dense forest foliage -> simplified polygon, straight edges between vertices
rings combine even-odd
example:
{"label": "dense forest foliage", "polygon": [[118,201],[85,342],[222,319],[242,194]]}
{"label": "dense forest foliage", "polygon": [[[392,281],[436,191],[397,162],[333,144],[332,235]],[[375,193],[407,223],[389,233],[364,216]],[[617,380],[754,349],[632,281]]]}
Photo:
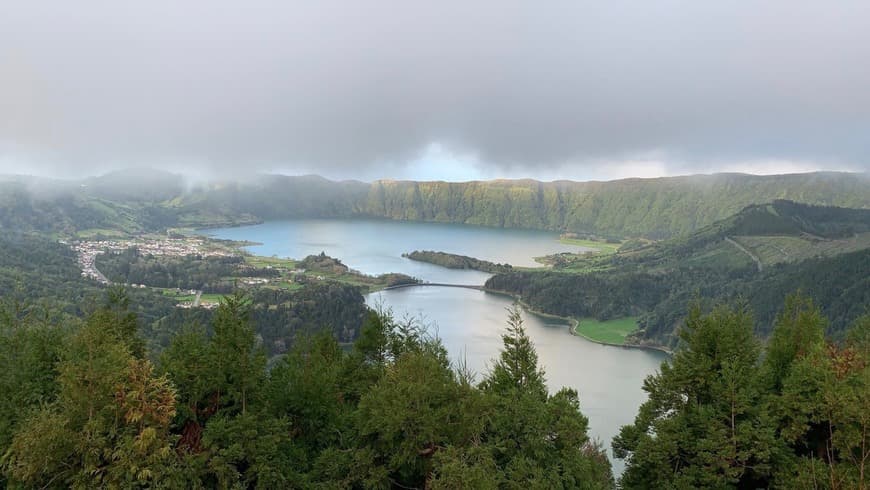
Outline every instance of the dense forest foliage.
{"label": "dense forest foliage", "polygon": [[98,255],[95,262],[98,269],[111,281],[126,284],[143,284],[151,287],[201,290],[207,293],[227,294],[234,290],[238,277],[275,277],[280,273],[276,270],[263,268],[243,267],[244,260],[243,256],[209,256],[205,257],[193,255],[182,257],[149,255],[140,253],[135,247],[119,253],[107,253]]}
{"label": "dense forest foliage", "polygon": [[632,254],[626,255],[621,259],[638,263],[649,263],[653,261],[683,259],[696,254],[706,246],[719,243],[727,237],[744,236],[800,236],[819,241],[847,238],[856,234],[870,232],[870,209],[854,209],[832,206],[819,206],[803,204],[786,200],[776,200],[770,203],[748,206],[736,214],[701,228],[695,232],[639,248]]}
{"label": "dense forest foliage", "polygon": [[732,174],[648,179],[631,179],[608,182],[559,182],[545,183],[530,180],[457,183],[431,182],[376,182],[372,184],[364,209],[367,214],[399,219],[454,222],[499,227],[548,229],[622,236],[641,236],[660,238],[686,233],[738,212],[747,205],[767,202],[780,198],[812,203],[860,208],[870,206],[870,181],[863,175],[846,182],[843,175],[827,174],[771,176],[767,177]]}
{"label": "dense forest foliage", "polygon": [[77,265],[74,251],[69,246],[38,236],[20,233],[0,233],[0,296],[15,299],[23,303],[39,298],[44,302],[52,302],[56,309],[72,314],[78,313],[87,296],[95,290],[95,286],[81,277],[81,268]]}
{"label": "dense forest foliage", "polygon": [[668,295],[668,286],[658,277],[643,273],[631,274],[570,274],[549,271],[543,272],[522,271],[495,275],[486,282],[485,287],[491,290],[510,293],[535,309],[550,314],[580,318],[585,317],[593,317],[603,320],[628,316],[636,316],[651,310]]}
{"label": "dense forest foliage", "polygon": [[[0,235],[0,297],[31,309],[38,308],[71,321],[89,314],[97,308],[106,289],[81,276],[81,269],[70,247],[41,235],[23,234]],[[299,290],[251,289],[254,329],[269,356],[285,353],[297,338],[324,330],[330,332],[341,342],[351,342],[357,337],[367,311],[362,294],[357,287],[332,281],[314,281]],[[193,288],[199,285],[221,284],[229,293],[235,290],[235,284],[223,274],[242,275],[268,274],[269,269],[254,269],[247,266],[239,267],[239,257],[216,257],[212,260],[193,257],[165,257],[143,256],[131,250],[121,254],[101,256],[100,264],[114,279],[134,279],[152,286]],[[129,309],[139,317],[143,339],[151,351],[157,353],[168,345],[171,337],[185,324],[196,321],[205,326],[210,323],[213,312],[203,309],[179,309],[175,300],[154,290],[130,288],[125,293],[129,299]]]}
{"label": "dense forest foliage", "polygon": [[870,486],[870,322],[870,314],[857,319],[843,343],[832,344],[825,341],[824,332],[827,321],[810,300],[792,295],[780,311],[765,350],[754,337],[752,313],[744,307],[718,307],[705,316],[698,307],[692,308],[680,334],[681,350],[643,385],[649,399],[640,407],[635,423],[624,427],[612,443],[616,457],[627,458],[627,466],[620,482],[623,488],[765,488],[864,489]]}
{"label": "dense forest foliage", "polygon": [[[677,332],[687,313],[686,305],[698,298],[710,304],[746,299],[755,313],[756,333],[766,338],[781,303],[788,294],[799,290],[813,299],[830,321],[827,334],[838,339],[843,338],[848,325],[870,309],[870,248],[859,249],[862,242],[845,240],[841,251],[831,246],[838,239],[870,230],[870,211],[805,205],[787,201],[776,201],[770,204],[748,207],[736,215],[707,226],[692,234],[646,245],[624,246],[616,254],[601,256],[555,256],[554,269],[542,271],[519,271],[496,275],[487,281],[486,287],[516,295],[535,309],[562,316],[593,317],[603,320],[629,316],[639,316],[639,329],[627,341],[637,344],[675,347],[678,342]],[[749,233],[767,235],[808,237],[804,246],[808,251],[825,250],[830,254],[802,260],[775,262],[762,269],[744,252],[734,247],[726,239]]]}
{"label": "dense forest foliage", "polygon": [[503,273],[512,271],[512,266],[509,264],[500,264],[467,256],[436,251],[415,251],[403,254],[401,256],[417,261],[425,262],[452,269],[469,269],[492,273]]}
{"label": "dense forest foliage", "polygon": [[643,236],[657,239],[687,233],[734,214],[748,205],[786,199],[807,203],[859,208],[870,208],[870,178],[861,174],[822,173],[768,176],[725,174],[650,179],[631,179],[608,182],[540,182],[529,180],[454,183],[440,182],[377,181],[371,184],[351,181],[333,182],[317,177],[260,176],[243,183],[208,184],[184,190],[179,184],[179,178],[157,172],[146,176],[115,174],[89,179],[83,183],[20,178],[0,184],[0,224],[1,228],[65,231],[106,228],[129,231],[156,230],[174,226],[211,226],[254,222],[258,220],[315,217],[371,217],[473,224],[488,226],[555,230],[613,236]]}
{"label": "dense forest foliage", "polygon": [[755,312],[756,333],[764,339],[771,334],[770,327],[783,300],[789,293],[800,291],[814,300],[830,320],[827,326],[827,335],[840,339],[844,337],[848,326],[858,317],[870,312],[870,249],[827,258],[812,259],[795,264],[782,264],[759,273],[748,273],[742,276],[732,277],[707,273],[685,278],[674,277],[675,284],[668,296],[641,320],[641,330],[635,334],[635,339],[641,342],[652,340],[664,341],[666,345],[674,345],[676,341],[676,332],[687,312],[685,305],[694,298],[702,298],[709,303],[745,299]]}
{"label": "dense forest foliage", "polygon": [[631,316],[640,316],[640,329],[628,339],[633,343],[675,347],[678,342],[677,332],[687,312],[686,305],[694,299],[702,299],[709,304],[745,299],[756,313],[756,333],[764,338],[770,334],[770,326],[784,298],[790,293],[802,291],[813,299],[830,319],[827,334],[836,338],[842,338],[848,325],[867,312],[870,304],[870,249],[829,258],[813,259],[795,264],[782,264],[758,273],[751,267],[725,272],[706,269],[680,268],[664,273],[602,271],[578,274],[553,271],[540,272],[526,271],[495,275],[486,282],[486,288],[514,294],[535,309],[548,313],[579,318],[592,317],[602,320]]}
{"label": "dense forest foliage", "polygon": [[[245,295],[227,296],[206,325],[193,322],[174,335],[167,349],[151,362],[125,295],[112,289],[103,304],[83,320],[57,323],[51,315],[3,301],[0,316],[0,483],[23,488],[165,487],[174,488],[612,488],[614,484],[605,452],[589,439],[577,392],[566,388],[550,394],[518,311],[510,311],[501,354],[481,381],[476,380],[459,366],[451,366],[442,345],[414,323],[398,322],[385,313],[370,312],[352,351],[343,350],[329,332],[304,338],[271,366],[252,325],[253,305]],[[640,407],[635,423],[624,427],[613,441],[614,453],[628,462],[619,483],[622,488],[867,488],[870,419],[870,316],[859,317],[843,341],[834,345],[823,338],[827,320],[809,299],[792,295],[781,308],[766,348],[755,337],[749,308],[718,306],[704,315],[699,304],[692,308],[680,335],[680,350],[643,384],[650,398]]]}
{"label": "dense forest foliage", "polygon": [[238,294],[224,299],[207,328],[191,324],[175,336],[156,364],[148,360],[123,295],[115,295],[81,323],[57,325],[36,316],[10,314],[5,308],[0,316],[0,468],[7,485],[28,488],[130,488],[147,487],[190,488],[612,488],[613,482],[607,457],[588,437],[588,422],[580,411],[577,392],[566,388],[549,395],[544,375],[517,311],[511,312],[501,354],[481,382],[450,366],[444,347],[413,324],[399,323],[387,315],[371,312],[352,351],[343,351],[330,333],[296,343],[294,349],[269,369],[252,325],[251,300]]}
{"label": "dense forest foliage", "polygon": [[[333,281],[313,282],[302,289],[290,292],[278,289],[254,288],[248,291],[251,301],[251,319],[258,341],[264,352],[270,359],[285,353],[300,339],[322,332],[328,332],[341,343],[350,343],[358,337],[368,310],[359,289],[353,286]],[[199,308],[186,309],[172,308],[157,320],[143,325],[143,335],[152,351],[160,352],[170,344],[173,335],[186,324],[195,323],[202,325],[210,325],[215,314],[214,310]]]}
{"label": "dense forest foliage", "polygon": [[[98,305],[105,293],[104,289],[91,280],[83,278],[74,253],[68,246],[40,235],[17,233],[0,234],[0,297],[20,305],[22,310],[38,308],[63,318],[81,317],[93,311]],[[174,309],[175,303],[162,295],[145,290],[132,290],[128,292],[131,302],[130,308],[147,324],[166,315]]]}

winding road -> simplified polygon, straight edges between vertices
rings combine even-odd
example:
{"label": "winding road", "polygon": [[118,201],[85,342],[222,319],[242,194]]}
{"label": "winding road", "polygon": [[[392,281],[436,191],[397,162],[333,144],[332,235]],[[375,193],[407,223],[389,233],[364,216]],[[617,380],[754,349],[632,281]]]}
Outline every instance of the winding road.
{"label": "winding road", "polygon": [[747,255],[756,263],[758,272],[763,272],[763,266],[761,260],[757,256],[740,244],[734,240],[729,237],[725,237],[725,240],[730,243],[736,247],[741,251]]}

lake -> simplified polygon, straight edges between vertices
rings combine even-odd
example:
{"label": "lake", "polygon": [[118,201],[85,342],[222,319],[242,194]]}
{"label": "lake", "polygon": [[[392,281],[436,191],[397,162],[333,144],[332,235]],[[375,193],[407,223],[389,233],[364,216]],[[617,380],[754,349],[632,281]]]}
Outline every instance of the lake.
{"label": "lake", "polygon": [[[517,266],[535,266],[534,257],[564,251],[577,251],[582,248],[559,243],[558,234],[538,231],[498,229],[458,225],[375,220],[295,220],[269,222],[252,226],[207,230],[208,234],[217,238],[258,242],[246,249],[259,255],[299,258],[323,252],[366,274],[401,272],[429,282],[476,285],[482,285],[490,275],[479,271],[452,270],[403,258],[400,254],[418,250],[444,251]],[[567,324],[524,311],[526,329],[537,350],[540,362],[546,371],[549,386],[554,391],[566,385],[578,389],[583,413],[589,418],[591,435],[601,440],[609,450],[610,441],[622,425],[631,423],[645,395],[641,389],[644,378],[656,371],[666,355],[660,352],[600,345],[570,334]],[[454,360],[464,360],[469,368],[483,376],[501,348],[501,336],[512,298],[470,289],[430,286],[420,286],[379,292],[366,296],[367,304],[391,309],[397,317],[413,316],[429,326],[429,331],[441,338]],[[616,475],[622,472],[623,463],[612,458]]]}
{"label": "lake", "polygon": [[261,244],[246,248],[257,255],[286,257],[299,259],[322,252],[340,259],[347,265],[363,273],[375,275],[388,272],[405,273],[425,281],[480,285],[485,282],[489,274],[471,270],[453,270],[404,258],[400,255],[417,250],[431,250],[466,255],[499,263],[509,263],[515,266],[538,266],[533,257],[568,251],[578,251],[584,248],[559,243],[558,234],[528,230],[512,230],[449,224],[391,221],[384,220],[294,220],[269,222],[251,226],[206,230],[209,235],[219,238],[257,242]]}

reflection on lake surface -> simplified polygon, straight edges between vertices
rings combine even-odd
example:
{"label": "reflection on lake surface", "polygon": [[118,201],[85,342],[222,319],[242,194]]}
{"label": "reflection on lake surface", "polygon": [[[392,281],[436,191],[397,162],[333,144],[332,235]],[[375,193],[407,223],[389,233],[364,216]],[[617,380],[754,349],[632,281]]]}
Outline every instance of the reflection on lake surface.
{"label": "reflection on lake surface", "polygon": [[[536,348],[541,364],[545,369],[549,387],[554,391],[564,386],[573,387],[579,391],[582,412],[589,418],[591,435],[600,439],[609,450],[610,441],[618,432],[620,426],[631,423],[646,394],[641,389],[643,378],[655,372],[667,355],[660,352],[600,345],[570,334],[567,325],[555,320],[524,312],[525,327]],[[367,300],[370,305],[382,304],[392,309],[398,318],[408,315],[418,318],[430,326],[430,332],[439,336],[455,361],[464,359],[468,367],[478,374],[478,380],[486,373],[492,359],[496,358],[502,345],[501,337],[507,318],[506,308],[512,304],[512,298],[470,289],[431,286],[406,288],[386,291],[369,295]],[[614,460],[614,470],[619,474],[623,466],[621,461]]]}
{"label": "reflection on lake surface", "polygon": [[[516,266],[534,266],[533,257],[565,251],[579,251],[579,247],[559,243],[557,234],[537,231],[497,229],[457,225],[375,220],[295,220],[269,222],[252,226],[209,230],[208,234],[222,239],[243,240],[261,243],[247,248],[258,255],[298,258],[323,252],[366,274],[401,272],[429,282],[482,285],[490,275],[479,271],[453,270],[402,258],[400,254],[417,250],[445,251]],[[525,312],[526,329],[536,348],[552,390],[565,386],[578,389],[583,413],[589,417],[592,436],[600,439],[608,449],[620,426],[631,422],[644,398],[641,387],[644,377],[655,372],[666,356],[658,352],[599,345],[571,335],[566,324]],[[400,318],[407,315],[421,319],[441,338],[454,360],[465,359],[469,368],[478,373],[478,379],[486,372],[488,363],[498,355],[507,315],[505,310],[513,301],[508,297],[470,289],[426,286],[391,290],[367,295],[367,304],[388,306]],[[621,461],[614,460],[614,471],[619,475],[623,466]]]}
{"label": "reflection on lake surface", "polygon": [[390,272],[400,272],[431,282],[444,282],[482,285],[490,274],[469,270],[451,270],[430,264],[412,261],[400,255],[417,250],[431,250],[466,255],[498,263],[508,263],[515,266],[538,266],[533,257],[568,251],[580,251],[584,248],[560,243],[556,233],[525,230],[511,230],[460,225],[379,220],[293,220],[268,222],[251,226],[206,230],[208,234],[222,239],[245,240],[261,243],[246,248],[257,255],[298,258],[322,252],[340,259],[347,265],[366,274],[375,275]]}

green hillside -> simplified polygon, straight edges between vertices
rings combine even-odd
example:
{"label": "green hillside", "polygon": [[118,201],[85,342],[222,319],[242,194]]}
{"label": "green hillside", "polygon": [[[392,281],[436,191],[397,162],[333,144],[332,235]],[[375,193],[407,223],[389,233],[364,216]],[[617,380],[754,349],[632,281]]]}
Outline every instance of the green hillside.
{"label": "green hillside", "polygon": [[[199,184],[188,187],[180,185],[184,178],[158,172],[149,176],[137,171],[72,182],[22,178],[0,183],[0,227],[60,230],[97,228],[144,229],[151,231],[172,227],[216,226],[252,223],[267,219],[365,217],[459,223],[497,227],[541,229],[594,234],[607,238],[641,237],[661,239],[690,233],[730,216],[751,205],[784,199],[802,203],[870,209],[870,177],[864,174],[820,173],[767,176],[724,174],[598,182],[507,180],[456,183],[440,182],[382,181],[371,183],[352,181],[335,182],[315,176],[290,177],[273,175],[255,176],[244,182]],[[808,229],[808,233],[825,236],[842,231],[835,229]],[[782,231],[790,230],[801,223],[781,221]]]}
{"label": "green hillside", "polygon": [[785,296],[799,290],[813,298],[831,320],[828,334],[841,336],[846,325],[867,311],[870,297],[870,210],[814,206],[779,200],[769,204],[749,206],[733,216],[704,227],[692,234],[637,247],[625,247],[614,254],[564,257],[551,269],[500,274],[487,281],[487,287],[516,294],[535,308],[552,314],[610,320],[637,315],[640,329],[626,339],[631,343],[673,347],[677,339],[675,335],[693,300],[703,298],[707,307],[719,302],[745,301],[755,311],[759,334],[764,336]]}
{"label": "green hillside", "polygon": [[860,208],[870,208],[870,179],[865,175],[829,173],[815,173],[774,176],[756,176],[737,174],[704,175],[653,179],[630,179],[607,182],[574,182],[562,181],[546,183],[529,180],[456,183],[436,182],[404,182],[384,181],[372,183],[363,211],[371,215],[397,219],[456,222],[497,227],[528,228],[588,232],[606,235],[662,238],[687,233],[734,214],[749,205],[787,199],[805,203]]}
{"label": "green hillside", "polygon": [[673,268],[675,260],[690,266],[734,269],[760,262],[763,266],[783,262],[794,262],[818,256],[832,256],[864,249],[870,246],[870,210],[810,205],[784,200],[776,200],[771,203],[748,206],[734,215],[701,228],[693,233],[623,251],[615,263],[642,264],[645,268],[658,267]]}

